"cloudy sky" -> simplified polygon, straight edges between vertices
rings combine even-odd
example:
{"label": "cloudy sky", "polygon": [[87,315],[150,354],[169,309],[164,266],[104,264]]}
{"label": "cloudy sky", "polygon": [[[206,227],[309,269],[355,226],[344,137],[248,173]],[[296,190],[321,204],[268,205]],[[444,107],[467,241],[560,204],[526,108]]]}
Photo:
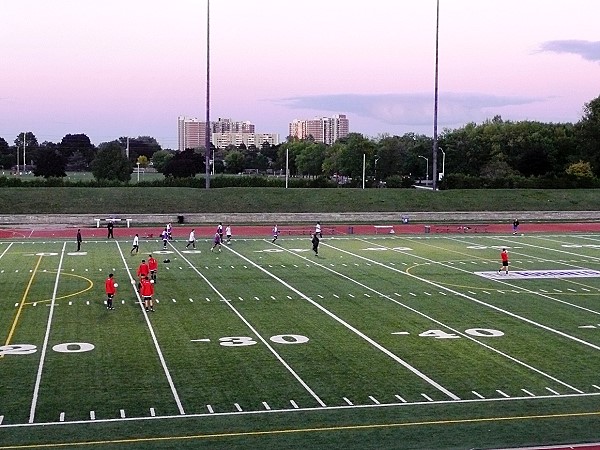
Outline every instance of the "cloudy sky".
{"label": "cloudy sky", "polygon": [[[436,0],[381,0],[359,1],[337,0],[210,0],[211,120],[220,117],[254,122],[258,132],[277,132],[284,141],[290,120],[344,114],[349,117],[351,131],[374,137],[380,134],[433,133]],[[0,136],[12,143],[19,132],[32,131],[40,141],[59,142],[66,133],[86,133],[95,145],[124,136],[152,135],[166,148],[177,148],[177,116],[184,115],[204,119],[206,98],[206,0],[4,0],[0,2],[0,46],[2,66],[0,73]],[[439,131],[501,115],[506,120],[534,120],[546,122],[576,122],[581,118],[583,105],[600,95],[600,0],[440,0],[439,69]]]}

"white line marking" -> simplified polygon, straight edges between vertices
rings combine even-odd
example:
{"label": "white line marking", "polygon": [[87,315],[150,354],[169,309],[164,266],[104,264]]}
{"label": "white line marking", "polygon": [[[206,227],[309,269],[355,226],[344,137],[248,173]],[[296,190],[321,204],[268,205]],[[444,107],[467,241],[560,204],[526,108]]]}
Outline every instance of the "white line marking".
{"label": "white line marking", "polygon": [[65,418],[65,412],[61,412],[59,416],[59,420],[60,422],[64,422]]}
{"label": "white line marking", "polygon": [[[259,270],[263,272],[294,292],[333,319],[360,337],[419,377],[454,400],[461,399],[444,387],[377,342],[327,309],[311,299],[306,295],[272,273],[247,258],[233,249],[227,248],[232,252],[252,265]],[[387,297],[377,291],[325,266],[316,263],[312,263],[351,281],[376,294]],[[306,260],[306,258],[288,250],[284,251]]]}
{"label": "white line marking", "polygon": [[432,402],[433,402],[433,399],[427,395],[423,393],[420,395],[423,396],[427,401]]}
{"label": "white line marking", "polygon": [[267,402],[263,401],[262,404],[266,410],[271,410],[271,408],[268,404]]}
{"label": "white line marking", "polygon": [[381,404],[377,399],[372,396],[369,396],[369,400],[370,398],[373,403],[378,405]]}
{"label": "white line marking", "polygon": [[[145,310],[142,304],[142,300],[137,289],[135,289],[136,284],[131,274],[131,271],[118,241],[116,243],[117,247],[130,279],[133,284],[131,285],[139,302],[139,307],[145,320],[153,342],[159,359],[172,393],[174,399],[181,415],[186,414],[176,388],[168,368],[153,327],[148,316],[148,314]],[[158,298],[155,302],[158,303]]]}
{"label": "white line marking", "polygon": [[151,407],[150,410],[150,415],[151,417],[155,417],[156,415],[155,408]]}
{"label": "white line marking", "polygon": [[189,341],[191,342],[210,342],[210,339],[206,338],[202,339],[195,339]]}
{"label": "white line marking", "polygon": [[478,393],[479,392],[473,391],[471,392],[477,397],[481,399],[485,399],[485,397]]}
{"label": "white line marking", "polygon": [[547,390],[552,393],[556,395],[560,395],[560,393],[548,387],[546,387],[546,391]]}
{"label": "white line marking", "polygon": [[91,410],[93,411],[90,411],[90,420],[96,420],[96,418],[95,411]]}
{"label": "white line marking", "polygon": [[[382,263],[376,263],[393,271],[434,286],[454,294],[458,296],[501,312],[541,328],[556,333],[560,335],[600,350],[600,348],[594,345],[567,334],[538,323],[526,318],[502,309],[461,293],[449,288],[410,273],[403,272],[399,270],[391,268]],[[465,334],[415,309],[403,304],[388,296],[381,294],[381,296],[388,299],[393,302],[398,304],[411,311],[451,330],[455,333],[507,358],[571,389],[578,393],[583,394],[582,391],[544,372],[497,349],[475,339],[471,336]],[[370,260],[365,257],[333,246],[325,243],[324,245],[343,253],[351,255],[360,259]],[[334,273],[360,285],[362,284],[350,278],[336,272]],[[427,258],[411,255],[412,256],[430,262]],[[370,290],[376,292],[374,289],[364,286]],[[456,268],[469,274],[468,271]],[[360,240],[370,244],[370,242],[359,239]],[[551,296],[546,298],[554,300]],[[403,251],[398,253],[406,254]],[[535,293],[532,290],[527,292]]]}
{"label": "white line marking", "polygon": [[126,416],[125,414],[125,410],[124,409],[120,409],[120,414],[121,418],[125,418]]}
{"label": "white line marking", "polygon": [[396,394],[395,396],[399,401],[403,403],[407,403],[407,402],[404,398],[399,395]]}
{"label": "white line marking", "polygon": [[390,334],[397,335],[410,335],[410,333],[408,332],[393,332]]}
{"label": "white line marking", "polygon": [[236,409],[240,412],[242,411],[242,410],[241,406],[237,403],[234,404],[234,405]]}
{"label": "white line marking", "polygon": [[[288,371],[304,388],[308,392],[317,400],[322,407],[327,406],[320,398],[281,356],[274,348],[229,301],[227,304],[234,313],[255,335]],[[206,283],[220,298],[225,299],[220,291],[180,252],[177,249],[176,251],[180,256]],[[276,277],[263,268],[258,266],[247,258],[241,255],[237,252],[229,247],[225,247],[225,248],[253,265],[271,276]]]}
{"label": "white line marking", "polygon": [[189,301],[193,303],[195,301],[191,298],[189,298]]}
{"label": "white line marking", "polygon": [[528,395],[532,397],[535,397],[535,395],[529,391],[525,389],[521,389],[521,391],[522,391]]}
{"label": "white line marking", "polygon": [[209,413],[213,414],[211,413],[214,413],[214,411],[211,405],[206,405],[209,412]]}
{"label": "white line marking", "polygon": [[35,415],[41,381],[43,367],[47,353],[48,343],[52,322],[58,287],[59,279],[64,258],[66,246],[66,241],[63,245],[60,257],[56,274],[51,302],[51,306],[49,311],[45,334],[40,357],[34,388],[32,401],[30,409],[29,423],[33,423],[35,419]]}
{"label": "white line marking", "polygon": [[353,406],[353,404],[347,397],[343,397],[343,399],[348,405]]}
{"label": "white line marking", "polygon": [[592,385],[593,387],[599,390],[600,390],[600,386],[596,385]]}
{"label": "white line marking", "polygon": [[294,400],[290,400],[290,403],[294,409],[298,409],[299,408],[297,404]]}
{"label": "white line marking", "polygon": [[594,329],[597,327],[593,325],[586,325],[584,326],[580,326],[577,328],[584,329]]}
{"label": "white line marking", "polygon": [[510,396],[502,391],[500,390],[496,390],[497,394],[498,393],[502,396],[506,398],[510,398]]}

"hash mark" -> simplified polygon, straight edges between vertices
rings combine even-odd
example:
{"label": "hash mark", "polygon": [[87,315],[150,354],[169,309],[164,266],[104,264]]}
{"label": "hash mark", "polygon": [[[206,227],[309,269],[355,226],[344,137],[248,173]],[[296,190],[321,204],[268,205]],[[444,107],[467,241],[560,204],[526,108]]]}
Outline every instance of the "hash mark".
{"label": "hash mark", "polygon": [[496,390],[496,392],[497,392],[501,395],[506,398],[510,398],[510,396],[502,391],[500,390]]}
{"label": "hash mark", "polygon": [[65,418],[65,412],[61,412],[59,416],[59,422],[64,422]]}
{"label": "hash mark", "polygon": [[122,409],[121,408],[120,413],[121,418],[125,418],[126,417],[125,412],[125,411],[126,410]]}
{"label": "hash mark", "polygon": [[372,396],[369,396],[369,397],[373,402],[374,403],[378,405],[380,405],[380,403],[377,399]]}
{"label": "hash mark", "polygon": [[299,408],[297,404],[294,400],[290,400],[291,405],[296,409],[298,409]]}
{"label": "hash mark", "polygon": [[95,412],[96,411],[90,411],[90,420],[94,420],[96,419]]}
{"label": "hash mark", "polygon": [[151,417],[155,417],[156,416],[155,409],[156,408],[151,407],[150,409],[150,413]]}
{"label": "hash mark", "polygon": [[403,403],[406,403],[407,401],[399,395],[395,395],[395,397]]}
{"label": "hash mark", "polygon": [[206,405],[209,412],[210,413],[214,413],[214,411],[211,405]]}
{"label": "hash mark", "polygon": [[353,404],[347,397],[343,397],[343,399],[349,406],[353,406]]}
{"label": "hash mark", "polygon": [[535,397],[535,395],[529,391],[525,389],[521,389],[523,392],[532,397]]}
{"label": "hash mark", "polygon": [[271,408],[268,404],[268,403],[263,401],[262,404],[266,410],[271,410]]}
{"label": "hash mark", "polygon": [[242,412],[242,408],[241,407],[238,403],[235,403],[234,406],[236,407],[237,411]]}
{"label": "hash mark", "polygon": [[427,400],[430,402],[433,402],[433,399],[427,395],[423,393],[421,395]]}
{"label": "hash mark", "polygon": [[560,393],[548,387],[546,387],[546,391],[547,390],[552,393],[556,395],[560,395]]}
{"label": "hash mark", "polygon": [[478,393],[479,392],[473,391],[471,392],[476,396],[481,399],[485,399],[485,397]]}

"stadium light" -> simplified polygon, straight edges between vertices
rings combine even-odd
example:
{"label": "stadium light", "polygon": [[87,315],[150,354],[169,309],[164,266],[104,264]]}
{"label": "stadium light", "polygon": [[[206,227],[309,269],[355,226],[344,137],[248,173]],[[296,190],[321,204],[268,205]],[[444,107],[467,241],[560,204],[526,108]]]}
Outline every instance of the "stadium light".
{"label": "stadium light", "polygon": [[437,188],[436,180],[437,176],[437,161],[438,139],[437,129],[438,121],[438,85],[439,43],[439,0],[436,0],[436,25],[435,48],[435,76],[434,99],[434,113],[433,136],[433,152],[432,157],[433,179],[433,183],[432,187],[434,192]]}

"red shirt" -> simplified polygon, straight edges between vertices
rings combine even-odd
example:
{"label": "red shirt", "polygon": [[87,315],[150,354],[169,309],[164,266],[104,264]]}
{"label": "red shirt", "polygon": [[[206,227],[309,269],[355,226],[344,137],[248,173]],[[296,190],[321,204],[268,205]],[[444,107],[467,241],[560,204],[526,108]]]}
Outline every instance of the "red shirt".
{"label": "red shirt", "polygon": [[156,271],[158,267],[158,264],[156,259],[152,257],[148,259],[148,267],[150,271]]}
{"label": "red shirt", "polygon": [[110,277],[106,279],[105,284],[105,290],[107,294],[111,294],[114,295],[116,291],[116,289],[114,285],[114,279]]}
{"label": "red shirt", "polygon": [[153,284],[149,281],[151,280],[143,279],[141,283],[141,287],[140,294],[144,297],[150,297],[154,294],[154,289]]}
{"label": "red shirt", "polygon": [[508,262],[508,253],[506,251],[502,251],[501,254],[501,260],[504,262]]}
{"label": "red shirt", "polygon": [[144,263],[141,263],[138,269],[137,273],[138,277],[140,277],[145,276],[149,274],[149,269],[148,264]]}

